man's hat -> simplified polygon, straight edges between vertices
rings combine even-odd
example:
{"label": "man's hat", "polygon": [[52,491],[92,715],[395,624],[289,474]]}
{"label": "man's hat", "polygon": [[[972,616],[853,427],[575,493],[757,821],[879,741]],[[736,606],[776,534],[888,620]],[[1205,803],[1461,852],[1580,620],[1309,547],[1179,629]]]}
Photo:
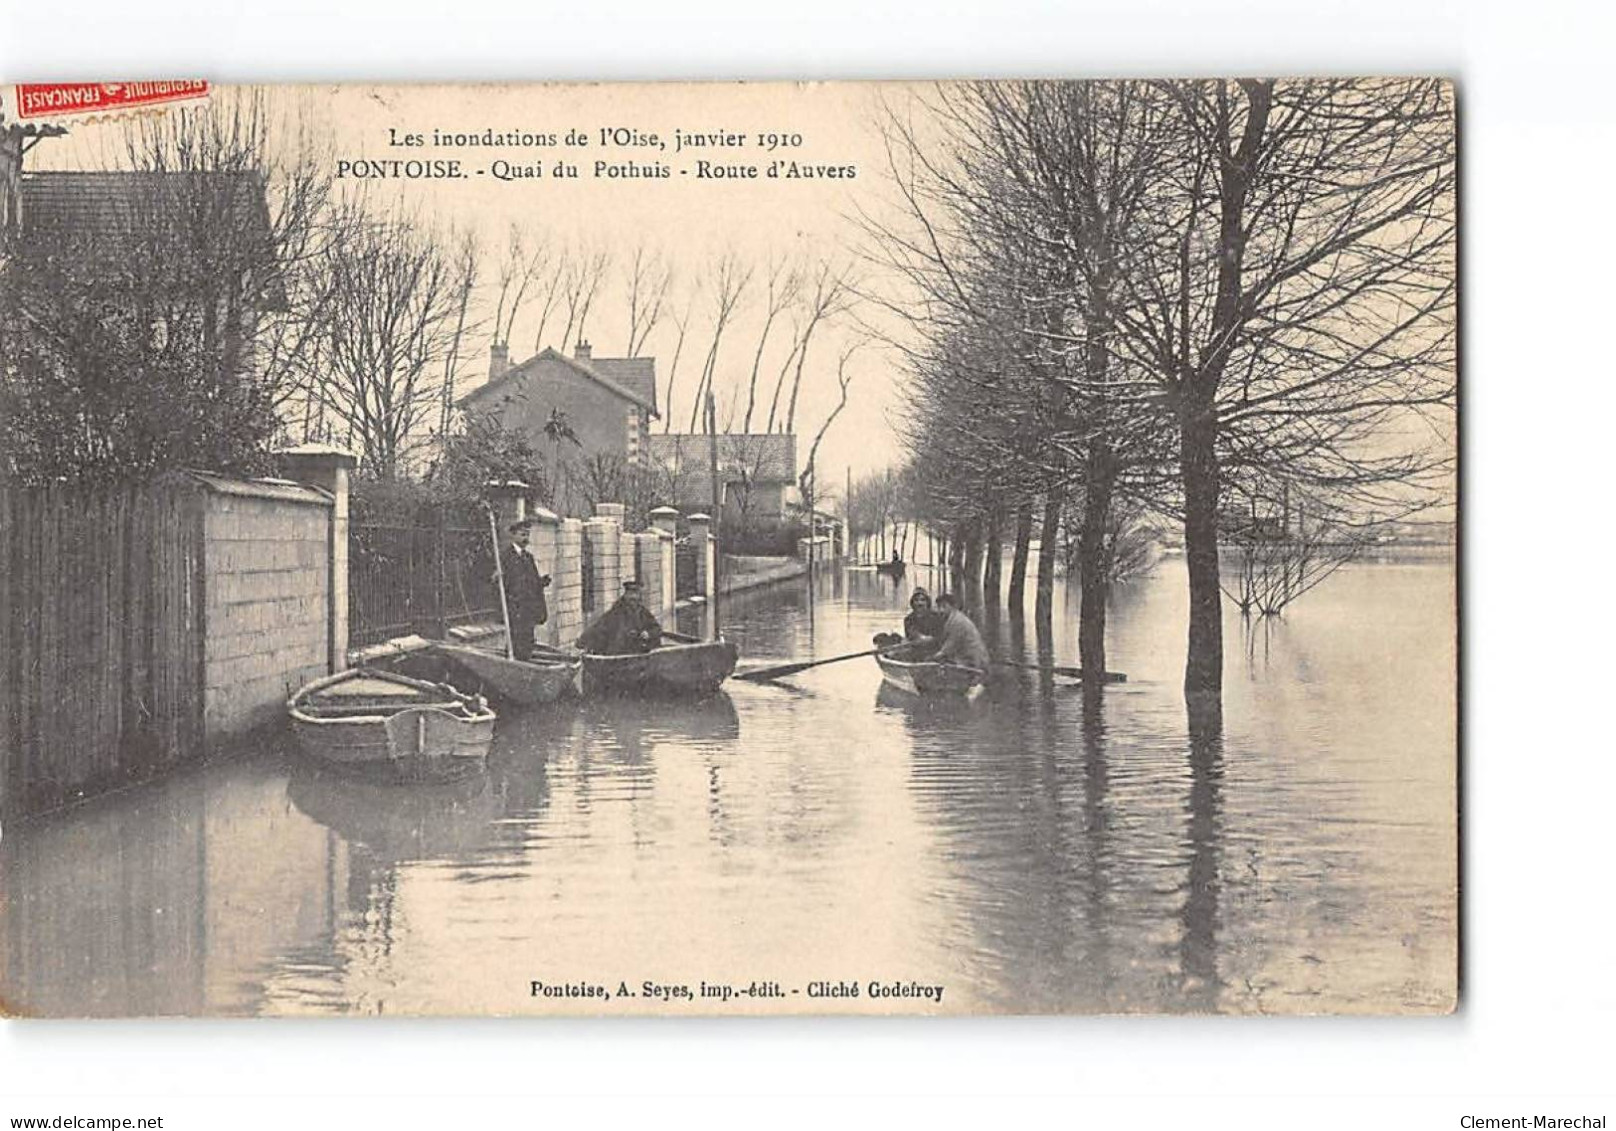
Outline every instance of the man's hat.
{"label": "man's hat", "polygon": [[638,591],[642,588],[641,583],[636,579],[631,578],[623,581],[622,586],[625,591],[633,590]]}

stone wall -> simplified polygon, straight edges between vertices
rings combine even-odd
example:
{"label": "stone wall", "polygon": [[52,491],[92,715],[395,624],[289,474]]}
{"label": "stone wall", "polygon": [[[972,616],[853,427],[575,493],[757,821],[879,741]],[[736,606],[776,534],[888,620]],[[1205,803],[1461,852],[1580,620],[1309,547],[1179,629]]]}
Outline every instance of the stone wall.
{"label": "stone wall", "polygon": [[330,671],[333,648],[331,547],[334,501],[326,492],[285,482],[242,482],[209,475],[198,476],[208,489],[204,521],[205,557],[204,727],[209,738],[245,731],[283,719],[285,701],[299,686]]}

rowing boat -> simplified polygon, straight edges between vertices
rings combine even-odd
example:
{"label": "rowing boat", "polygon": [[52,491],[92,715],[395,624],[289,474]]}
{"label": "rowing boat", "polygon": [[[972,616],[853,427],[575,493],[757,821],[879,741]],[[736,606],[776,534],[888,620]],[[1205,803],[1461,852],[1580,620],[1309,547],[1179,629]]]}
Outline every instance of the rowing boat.
{"label": "rowing boat", "polygon": [[877,563],[874,568],[876,572],[896,577],[902,577],[906,571],[906,563],[901,560]]}
{"label": "rowing boat", "polygon": [[509,704],[524,706],[552,703],[563,695],[577,690],[581,655],[547,650],[528,661],[519,661],[498,653],[470,646],[439,642],[431,650],[474,678],[482,690]]}
{"label": "rowing boat", "polygon": [[379,669],[352,669],[310,682],[287,701],[293,729],[307,756],[342,769],[373,772],[401,781],[444,780],[483,766],[492,739],[496,716],[481,697],[468,695],[445,683],[434,683]]}
{"label": "rowing boat", "polygon": [[584,692],[589,695],[702,695],[714,692],[734,670],[738,656],[736,645],[721,638],[715,641],[666,644],[647,653],[610,656],[586,653],[583,657],[582,680]]}
{"label": "rowing boat", "polygon": [[983,685],[985,674],[982,670],[961,665],[916,659],[915,645],[904,645],[875,654],[875,658],[887,682],[897,688],[918,695],[966,695]]}

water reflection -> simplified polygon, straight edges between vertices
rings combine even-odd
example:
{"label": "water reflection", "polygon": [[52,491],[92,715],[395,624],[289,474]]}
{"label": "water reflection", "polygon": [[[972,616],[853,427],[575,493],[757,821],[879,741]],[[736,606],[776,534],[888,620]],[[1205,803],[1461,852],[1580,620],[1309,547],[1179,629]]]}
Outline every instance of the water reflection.
{"label": "water reflection", "polygon": [[[809,670],[782,687],[740,685],[702,702],[588,701],[503,717],[485,775],[444,786],[402,788],[333,777],[278,751],[218,764],[11,831],[0,845],[2,987],[8,1008],[38,1014],[517,1012],[567,1008],[526,996],[529,978],[771,978],[789,985],[827,978],[910,978],[947,985],[943,1011],[1278,1011],[1436,1009],[1452,1001],[1455,954],[1453,764],[1451,572],[1436,566],[1367,565],[1345,569],[1282,620],[1257,624],[1230,654],[1223,711],[1187,714],[1181,692],[1184,598],[1180,564],[1116,593],[1108,649],[1130,682],[1095,690],[1040,671],[1002,668],[977,700],[924,700],[886,687],[870,658]],[[724,605],[725,629],[752,662],[855,651],[900,622],[909,588],[937,578],[916,568],[904,584],[866,570],[736,596]],[[1073,663],[1075,595],[1058,588],[1047,619],[1007,612],[984,625],[1007,658]],[[937,1008],[859,1000],[838,1009]]]}

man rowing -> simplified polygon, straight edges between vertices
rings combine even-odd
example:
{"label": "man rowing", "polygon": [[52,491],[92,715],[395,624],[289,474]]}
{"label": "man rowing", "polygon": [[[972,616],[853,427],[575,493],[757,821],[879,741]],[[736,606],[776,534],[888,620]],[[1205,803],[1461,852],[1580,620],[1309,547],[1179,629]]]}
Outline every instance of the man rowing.
{"label": "man rowing", "polygon": [[960,607],[957,598],[950,594],[945,593],[938,596],[936,604],[941,617],[940,636],[936,652],[931,658],[934,662],[954,664],[986,671],[991,661],[985,642],[976,626]]}
{"label": "man rowing", "polygon": [[578,648],[584,652],[599,655],[622,655],[643,654],[660,646],[662,629],[658,620],[644,606],[641,599],[641,585],[636,579],[623,582],[622,596],[579,637]]}

